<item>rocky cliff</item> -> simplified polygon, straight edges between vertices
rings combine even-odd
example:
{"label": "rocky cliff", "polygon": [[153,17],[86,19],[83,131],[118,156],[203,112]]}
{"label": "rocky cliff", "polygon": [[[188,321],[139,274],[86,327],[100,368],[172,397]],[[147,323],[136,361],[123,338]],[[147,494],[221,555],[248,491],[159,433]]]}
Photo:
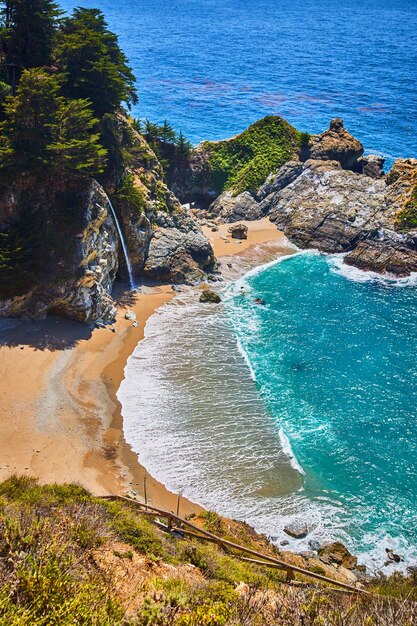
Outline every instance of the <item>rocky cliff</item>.
{"label": "rocky cliff", "polygon": [[336,118],[322,135],[312,136],[300,151],[298,157],[287,162],[267,177],[266,181],[256,191],[234,194],[228,191],[222,193],[211,205],[209,211],[212,217],[231,222],[242,219],[255,219],[267,215],[296,244],[302,248],[316,248],[328,253],[349,252],[344,261],[363,269],[392,273],[401,276],[417,271],[417,159],[398,159],[387,176],[382,169],[384,159],[374,155],[363,157],[363,146],[344,128],[342,120]]}
{"label": "rocky cliff", "polygon": [[155,155],[127,118],[117,115],[105,120],[111,165],[99,181],[84,176],[62,177],[42,171],[31,172],[13,171],[3,172],[0,184],[0,316],[19,316],[40,317],[50,313],[88,322],[113,319],[116,311],[111,294],[116,275],[126,276],[125,262],[108,198],[111,197],[125,237],[135,276],[180,283],[193,283],[204,279],[214,268],[215,262],[212,249],[197,223],[164,183],[162,169]]}

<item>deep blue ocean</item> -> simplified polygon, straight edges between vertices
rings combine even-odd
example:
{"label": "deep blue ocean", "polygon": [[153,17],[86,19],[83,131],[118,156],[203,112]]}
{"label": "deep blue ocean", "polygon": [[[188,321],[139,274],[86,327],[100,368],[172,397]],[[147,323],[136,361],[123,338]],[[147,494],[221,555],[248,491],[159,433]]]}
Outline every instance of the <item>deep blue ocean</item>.
{"label": "deep blue ocean", "polygon": [[[225,287],[225,302],[218,308],[205,308],[185,296],[182,305],[166,305],[148,322],[145,339],[130,360],[120,392],[127,438],[151,472],[170,487],[225,514],[246,520],[281,542],[284,524],[298,519],[309,523],[311,539],[342,539],[373,568],[383,565],[386,546],[399,550],[409,564],[417,559],[417,417],[416,413],[417,291],[414,279],[398,284],[345,268],[340,258],[305,253],[267,267]],[[223,139],[242,131],[251,123],[267,114],[280,114],[302,131],[323,132],[332,117],[342,116],[348,129],[363,142],[366,152],[384,155],[389,166],[395,157],[417,157],[417,0],[341,0],[332,3],[322,0],[60,0],[66,11],[78,5],[102,8],[129,59],[137,77],[140,101],[133,115],[159,122],[166,119],[195,144],[204,139]],[[256,295],[267,301],[264,307],[252,304]],[[308,549],[307,540],[289,546]]]}
{"label": "deep blue ocean", "polygon": [[137,77],[140,102],[133,112],[136,116],[161,122],[166,118],[195,144],[205,139],[223,139],[236,134],[258,119],[268,114],[280,114],[301,130],[313,133],[324,131],[332,117],[341,116],[352,133],[362,141],[367,151],[387,156],[389,165],[395,157],[416,156],[417,149],[417,0],[411,0],[283,0],[116,0],[59,0],[65,11],[79,5],[102,8],[111,27],[118,35]]}

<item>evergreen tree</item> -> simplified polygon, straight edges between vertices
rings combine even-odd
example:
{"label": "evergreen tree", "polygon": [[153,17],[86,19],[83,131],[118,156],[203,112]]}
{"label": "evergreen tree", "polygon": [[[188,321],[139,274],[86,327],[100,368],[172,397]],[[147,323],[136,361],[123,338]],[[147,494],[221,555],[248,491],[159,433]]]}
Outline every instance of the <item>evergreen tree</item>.
{"label": "evergreen tree", "polygon": [[53,47],[58,17],[61,14],[56,3],[52,0],[7,0],[0,2],[0,54],[7,68],[9,82],[14,88],[23,68],[30,68],[51,65]]}
{"label": "evergreen tree", "polygon": [[124,102],[129,106],[137,101],[135,86],[135,79],[124,54],[119,47],[117,36],[107,29],[107,24],[101,11],[94,9],[76,8],[71,17],[63,21],[56,51],[58,66],[63,75],[63,94],[68,98],[78,98],[90,100],[95,114],[100,118],[107,113],[112,113]]}
{"label": "evergreen tree", "polygon": [[89,101],[83,100],[72,100],[60,107],[55,121],[52,126],[54,141],[47,146],[48,157],[53,165],[54,169],[82,172],[86,174],[95,175],[103,170],[105,156],[107,151],[99,144],[100,134],[93,131],[99,121],[94,118]]}
{"label": "evergreen tree", "polygon": [[7,98],[5,108],[5,120],[0,126],[3,141],[0,147],[0,164],[4,167],[8,165],[35,166],[43,165],[55,170],[82,172],[92,175],[102,170],[105,151],[98,142],[99,135],[94,133],[94,128],[97,123],[87,101],[75,100],[68,102],[59,94],[60,86],[56,78],[39,69],[25,70],[18,85],[16,96]]}
{"label": "evergreen tree", "polygon": [[58,95],[60,87],[56,79],[41,70],[24,70],[17,89],[16,96],[7,98],[4,109],[5,113],[5,120],[0,127],[4,140],[0,148],[0,159],[5,163],[12,162],[16,164],[35,163],[44,163],[47,157],[47,146],[54,141],[52,128],[63,100]]}
{"label": "evergreen tree", "polygon": [[176,134],[173,128],[168,122],[165,118],[163,125],[160,128],[160,138],[162,142],[167,143],[174,143],[176,138]]}
{"label": "evergreen tree", "polygon": [[192,147],[191,143],[187,140],[181,130],[178,136],[177,135],[175,154],[177,167],[185,166],[188,162],[188,160]]}

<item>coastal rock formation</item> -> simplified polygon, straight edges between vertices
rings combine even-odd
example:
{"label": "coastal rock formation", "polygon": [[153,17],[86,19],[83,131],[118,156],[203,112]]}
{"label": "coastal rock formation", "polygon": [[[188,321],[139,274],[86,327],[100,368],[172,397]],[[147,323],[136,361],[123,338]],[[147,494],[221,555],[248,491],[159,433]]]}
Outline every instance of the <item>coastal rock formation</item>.
{"label": "coastal rock formation", "polygon": [[[235,195],[245,192],[254,192],[264,181],[268,174],[292,158],[298,157],[302,141],[302,134],[282,118],[278,116],[267,116],[253,124],[240,134],[227,140],[210,142],[204,141],[192,150],[185,164],[174,172],[169,182],[171,189],[181,201],[195,203],[200,209],[205,209],[224,192],[230,192],[219,201],[226,214],[229,209],[229,199]],[[227,221],[235,221],[242,216],[233,217],[231,213]],[[244,197],[250,204],[250,194]],[[255,215],[250,219],[257,219],[259,215]]]}
{"label": "coastal rock formation", "polygon": [[[277,170],[269,175],[256,191],[235,194],[225,191],[210,207],[211,216],[226,222],[242,219],[252,220],[267,215],[296,244],[302,248],[315,248],[328,253],[348,252],[345,262],[361,269],[404,276],[417,270],[417,159],[398,159],[387,176],[382,171],[384,159],[376,155],[362,156],[363,146],[344,128],[342,120],[336,119],[331,122],[329,130],[311,138],[300,152],[300,159],[289,160]],[[314,157],[303,161],[306,156]]]}
{"label": "coastal rock formation", "polygon": [[200,227],[188,211],[168,188],[164,181],[164,172],[154,152],[141,134],[134,129],[126,117],[119,115],[113,120],[111,133],[122,155],[120,167],[112,172],[113,176],[106,184],[113,187],[114,200],[122,221],[134,274],[163,281],[192,284],[205,278],[215,267],[214,254],[208,241],[203,235]]}
{"label": "coastal rock formation", "polygon": [[[43,185],[37,177],[38,195],[32,194],[33,180],[29,177],[21,177],[8,186],[2,195],[0,214],[4,219],[7,215],[10,222],[3,222],[3,232],[14,238],[16,227],[13,219],[20,213],[20,223],[31,245],[30,258],[18,258],[15,265],[10,269],[10,276],[15,276],[18,285],[10,285],[7,294],[7,285],[2,284],[3,296],[0,300],[0,316],[17,316],[42,317],[48,313],[61,314],[81,321],[110,320],[114,318],[115,308],[110,292],[118,266],[118,242],[116,229],[104,191],[96,181],[85,179],[69,182],[43,181]],[[40,236],[30,236],[30,229],[40,230]],[[62,205],[65,196],[66,207]],[[15,255],[19,257],[19,248]]]}
{"label": "coastal rock formation", "polygon": [[18,316],[41,317],[51,313],[86,322],[113,320],[116,312],[111,293],[116,273],[127,276],[120,240],[105,188],[111,197],[126,240],[130,262],[136,276],[142,275],[157,280],[191,284],[205,279],[215,268],[215,260],[211,246],[195,220],[165,185],[161,166],[151,148],[125,117],[117,115],[107,121],[107,132],[112,138],[113,153],[112,168],[103,175],[103,187],[96,180],[82,175],[65,177],[44,173],[12,175],[0,181],[0,234],[2,246],[0,252],[0,316]]}
{"label": "coastal rock formation", "polygon": [[192,284],[203,280],[214,268],[214,255],[210,244],[197,225],[191,217],[180,214],[176,220],[174,216],[159,218],[159,223],[164,225],[157,228],[154,232],[150,243],[147,257],[143,271],[143,275],[153,279],[179,283]]}
{"label": "coastal rock formation", "polygon": [[354,167],[354,171],[363,174],[372,178],[383,178],[385,174],[384,175],[383,167],[385,162],[384,158],[378,155],[367,155],[365,156],[361,156]]}
{"label": "coastal rock formation", "polygon": [[352,249],[356,242],[381,224],[381,209],[384,205],[385,182],[356,174],[347,170],[343,170],[337,161],[310,160],[305,163],[301,174],[289,185],[283,189],[268,196],[261,204],[262,209],[278,227],[284,230],[289,238],[302,248],[317,248],[326,252],[341,252]]}
{"label": "coastal rock formation", "polygon": [[351,554],[341,542],[332,542],[334,543],[329,543],[323,546],[318,550],[318,554],[321,561],[329,565],[332,564],[336,564],[348,570],[354,570],[357,564],[357,558]]}
{"label": "coastal rock formation", "polygon": [[230,192],[226,191],[220,195],[210,207],[210,211],[221,217],[222,221],[229,222],[235,222],[241,220],[255,220],[263,217],[261,208],[259,204],[255,199],[252,194],[246,191],[236,197]]}
{"label": "coastal rock formation", "polygon": [[364,152],[363,145],[356,139],[344,128],[344,124],[342,118],[336,118],[331,120],[329,129],[318,135],[313,135],[310,139],[306,148],[302,153],[302,160],[314,159],[315,160],[321,160],[338,161],[341,165],[343,169],[352,169],[355,165],[358,159]]}

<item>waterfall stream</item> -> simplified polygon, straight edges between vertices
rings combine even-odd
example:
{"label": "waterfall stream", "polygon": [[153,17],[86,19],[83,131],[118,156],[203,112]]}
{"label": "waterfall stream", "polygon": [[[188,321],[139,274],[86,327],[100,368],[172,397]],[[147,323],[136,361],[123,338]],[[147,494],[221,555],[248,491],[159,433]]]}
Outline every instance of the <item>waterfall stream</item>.
{"label": "waterfall stream", "polygon": [[133,289],[134,287],[133,273],[131,263],[129,259],[127,248],[118,218],[109,196],[106,193],[106,197],[110,207],[114,220],[119,236],[122,247],[129,276],[130,288]]}

